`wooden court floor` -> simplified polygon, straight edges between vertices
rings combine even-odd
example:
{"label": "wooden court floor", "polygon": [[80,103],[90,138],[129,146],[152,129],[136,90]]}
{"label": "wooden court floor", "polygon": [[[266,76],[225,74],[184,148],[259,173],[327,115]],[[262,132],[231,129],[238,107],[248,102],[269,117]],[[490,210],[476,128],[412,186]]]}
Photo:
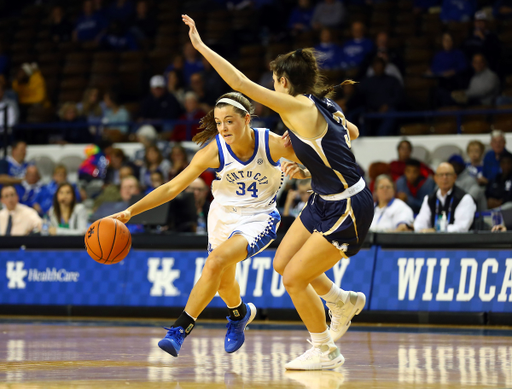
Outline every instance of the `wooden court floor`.
{"label": "wooden court floor", "polygon": [[307,333],[302,327],[256,324],[246,333],[246,344],[235,354],[225,354],[223,347],[225,330],[220,322],[196,328],[191,336],[186,339],[179,357],[174,358],[159,349],[157,344],[166,331],[150,323],[141,326],[115,322],[23,321],[0,319],[0,389],[73,388],[158,388],[181,389],[208,388],[301,388],[324,389],[349,388],[512,388],[512,329],[490,330],[419,327],[354,327],[338,342],[346,359],[344,366],[334,371],[302,372],[286,372],[283,366],[288,361],[307,349]]}

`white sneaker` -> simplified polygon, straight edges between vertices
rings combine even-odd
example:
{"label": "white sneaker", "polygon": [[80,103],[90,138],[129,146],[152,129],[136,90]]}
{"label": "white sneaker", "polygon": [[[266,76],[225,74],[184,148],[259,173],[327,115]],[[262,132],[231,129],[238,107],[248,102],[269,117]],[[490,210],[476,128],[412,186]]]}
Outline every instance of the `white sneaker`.
{"label": "white sneaker", "polygon": [[[290,370],[323,370],[334,369],[342,365],[345,360],[338,347],[332,342],[331,342],[317,346],[313,345],[313,347],[300,356],[285,365],[285,369]],[[307,341],[312,344],[310,340]]]}
{"label": "white sneaker", "polygon": [[329,331],[333,341],[339,340],[347,331],[351,323],[351,319],[362,311],[365,305],[366,299],[365,295],[360,292],[349,292],[349,296],[344,304],[340,297],[333,303],[325,303],[329,309],[329,315],[331,319],[331,323]]}
{"label": "white sneaker", "polygon": [[344,381],[344,377],[343,374],[336,371],[326,370],[321,371],[286,371],[284,376],[300,383],[309,389],[339,389],[342,385]]}

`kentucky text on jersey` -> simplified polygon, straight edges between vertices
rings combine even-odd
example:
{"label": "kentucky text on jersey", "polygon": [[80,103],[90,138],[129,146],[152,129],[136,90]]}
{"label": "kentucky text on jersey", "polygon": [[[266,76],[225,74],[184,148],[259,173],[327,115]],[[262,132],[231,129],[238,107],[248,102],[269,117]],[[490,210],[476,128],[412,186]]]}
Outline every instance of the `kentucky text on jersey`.
{"label": "kentucky text on jersey", "polygon": [[265,185],[263,184],[268,184],[268,177],[259,173],[255,173],[254,176],[252,171],[245,171],[239,170],[241,171],[234,172],[227,174],[225,178],[228,182],[233,183],[235,183],[240,180],[250,179],[251,178],[256,181],[260,184]]}

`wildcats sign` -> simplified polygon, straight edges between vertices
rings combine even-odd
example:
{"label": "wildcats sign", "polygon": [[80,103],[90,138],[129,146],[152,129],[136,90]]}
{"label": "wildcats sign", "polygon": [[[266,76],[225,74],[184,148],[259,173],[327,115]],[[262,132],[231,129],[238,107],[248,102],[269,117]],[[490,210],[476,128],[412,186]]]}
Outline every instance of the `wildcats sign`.
{"label": "wildcats sign", "polygon": [[512,312],[512,253],[498,250],[474,250],[470,251],[452,250],[416,250],[400,251],[379,249],[377,256],[370,308],[377,310],[413,310],[446,311],[480,311]]}

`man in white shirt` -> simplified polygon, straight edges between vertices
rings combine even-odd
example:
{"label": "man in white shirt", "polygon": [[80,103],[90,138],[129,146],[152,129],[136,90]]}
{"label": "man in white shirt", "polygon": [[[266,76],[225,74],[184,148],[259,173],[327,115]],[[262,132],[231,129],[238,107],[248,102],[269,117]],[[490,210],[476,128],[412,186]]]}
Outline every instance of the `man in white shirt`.
{"label": "man in white shirt", "polygon": [[475,202],[471,196],[455,185],[457,177],[454,169],[452,165],[448,163],[441,163],[437,169],[435,175],[435,181],[438,187],[433,193],[425,197],[419,213],[414,222],[414,230],[417,232],[435,232],[436,220],[446,214],[446,232],[468,232],[473,222],[476,209]]}
{"label": "man in white shirt", "polygon": [[19,203],[19,199],[15,188],[11,185],[6,185],[1,190],[1,201],[4,207],[0,212],[0,235],[5,236],[21,236],[28,235],[34,231],[41,231],[42,220],[34,209]]}

